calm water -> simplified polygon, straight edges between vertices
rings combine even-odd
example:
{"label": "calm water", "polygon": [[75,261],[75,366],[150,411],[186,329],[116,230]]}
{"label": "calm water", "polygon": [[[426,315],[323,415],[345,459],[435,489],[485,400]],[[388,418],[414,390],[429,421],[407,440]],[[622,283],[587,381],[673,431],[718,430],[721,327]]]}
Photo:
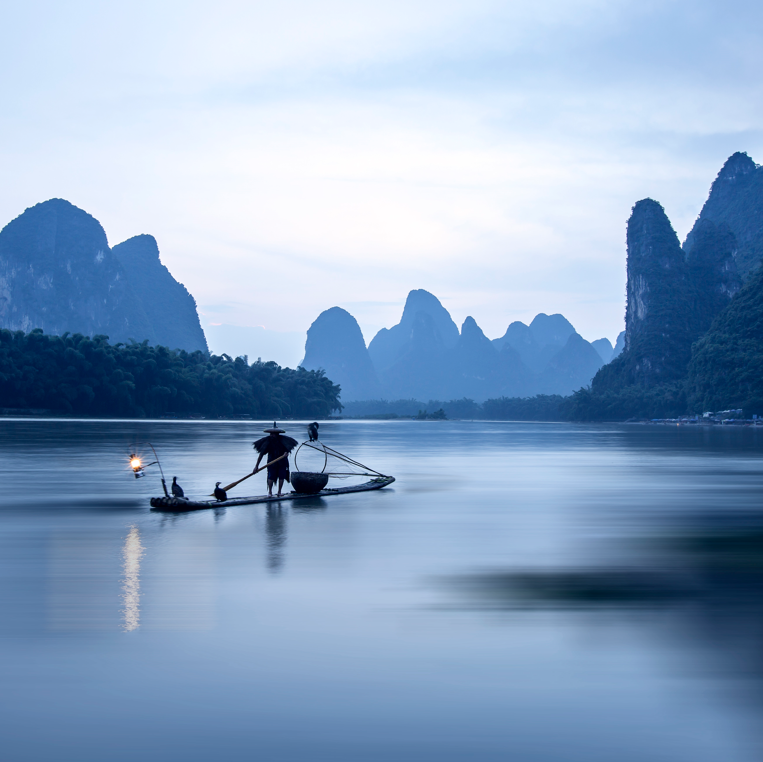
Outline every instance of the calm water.
{"label": "calm water", "polygon": [[[398,479],[388,490],[268,507],[260,504],[176,516],[149,512],[148,497],[161,489],[155,465],[142,480],[134,480],[125,464],[133,443],[154,443],[169,478],[176,475],[188,494],[208,494],[217,480],[227,483],[252,470],[252,444],[263,426],[249,422],[99,422],[0,420],[0,582],[0,758],[11,761],[296,760],[506,760],[555,762],[752,760],[760,757],[763,624],[755,554],[740,567],[707,575],[668,548],[663,539],[699,526],[755,525],[763,500],[763,431],[657,427],[448,422],[327,422],[320,427],[324,442]],[[564,573],[593,568],[605,582],[614,570],[662,571],[692,591],[668,597],[570,594],[563,576],[556,592],[521,600],[503,584],[515,574]],[[242,494],[264,493],[264,475],[257,475]],[[303,424],[288,424],[289,433],[303,439]]]}

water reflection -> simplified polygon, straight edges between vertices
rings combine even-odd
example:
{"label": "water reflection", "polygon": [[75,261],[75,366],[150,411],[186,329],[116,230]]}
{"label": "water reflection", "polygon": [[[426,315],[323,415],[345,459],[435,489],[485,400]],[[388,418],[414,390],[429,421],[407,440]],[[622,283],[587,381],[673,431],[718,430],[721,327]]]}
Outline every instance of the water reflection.
{"label": "water reflection", "polygon": [[[756,541],[756,519],[664,523],[669,518],[727,505],[737,513],[758,511],[763,493],[763,430],[746,432],[443,422],[439,424],[326,422],[325,437],[361,459],[399,476],[396,489],[274,506],[231,507],[185,514],[151,513],[147,500],[161,489],[155,479],[115,481],[114,467],[129,442],[152,440],[190,494],[206,494],[219,475],[251,468],[251,443],[260,427],[251,423],[115,422],[0,422],[0,465],[6,470],[0,510],[1,671],[5,689],[3,746],[9,759],[47,760],[62,756],[82,762],[182,757],[187,762],[204,762],[212,748],[226,761],[248,758],[342,762],[394,760],[580,762],[749,762],[747,718],[761,719],[760,703],[739,701],[763,686],[762,532]],[[448,578],[447,603],[500,613],[431,612],[432,589],[419,581]],[[114,746],[114,728],[126,726],[131,730]]]}
{"label": "water reflection", "polygon": [[145,550],[141,543],[139,530],[136,526],[132,526],[125,540],[123,551],[123,566],[124,574],[122,590],[123,594],[123,630],[132,631],[138,628],[140,624],[140,561]]}
{"label": "water reflection", "polygon": [[218,523],[226,516],[227,509],[223,506],[221,507],[217,507],[213,508],[214,521],[216,525]]}
{"label": "water reflection", "polygon": [[267,504],[265,524],[267,543],[267,568],[272,573],[278,573],[283,567],[285,556],[285,549],[287,538],[287,525],[285,511],[280,505]]}
{"label": "water reflection", "polygon": [[694,664],[703,670],[709,665],[721,665],[725,676],[754,683],[758,693],[763,693],[763,663],[760,646],[763,629],[763,514],[726,512],[695,516],[639,542],[621,540],[622,555],[630,557],[629,566],[603,565],[594,568],[576,567],[545,569],[500,569],[450,578],[447,584],[449,591],[458,593],[457,606],[478,609],[523,611],[540,610],[603,612],[614,615],[624,624],[648,622],[652,628],[663,624],[666,619],[649,616],[635,620],[629,616],[635,611],[653,613],[659,610],[670,613],[674,627],[658,630],[672,639],[678,634],[681,647],[697,646],[703,658]]}
{"label": "water reflection", "polygon": [[72,530],[60,530],[51,537],[48,544],[46,569],[47,575],[47,610],[49,625],[52,630],[85,631],[113,629],[120,616],[118,612],[120,567],[119,562],[119,549],[122,544],[121,537],[112,535],[107,532],[82,534]]}
{"label": "water reflection", "polygon": [[310,497],[295,502],[292,504],[291,509],[294,514],[309,514],[315,512],[321,512],[326,510],[328,506],[328,501],[321,497]]}

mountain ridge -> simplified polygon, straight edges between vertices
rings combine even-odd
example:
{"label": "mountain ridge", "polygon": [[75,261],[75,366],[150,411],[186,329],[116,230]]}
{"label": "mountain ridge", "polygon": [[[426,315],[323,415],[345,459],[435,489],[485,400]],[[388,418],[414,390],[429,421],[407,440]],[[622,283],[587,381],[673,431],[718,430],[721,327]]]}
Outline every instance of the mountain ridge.
{"label": "mountain ridge", "polygon": [[30,207],[0,230],[0,327],[28,332],[38,327],[48,334],[81,333],[88,336],[107,335],[112,342],[147,341],[151,344],[163,343],[171,348],[208,351],[193,298],[160,262],[158,248],[152,236],[138,236],[110,249],[105,230],[95,217],[64,199],[51,199]]}
{"label": "mountain ridge", "polygon": [[174,348],[182,348],[188,351],[208,351],[207,342],[199,320],[196,301],[184,285],[174,278],[167,267],[161,262],[159,249],[155,237],[142,233],[114,246],[111,251],[123,265],[128,281],[140,299],[154,333],[154,343]]}
{"label": "mountain ridge", "polygon": [[[472,316],[465,318],[460,331],[447,310],[434,295],[420,288],[409,292],[399,324],[379,330],[368,346],[367,355],[378,377],[379,394],[388,399],[447,399],[468,398],[480,401],[493,397],[522,396],[540,393],[570,393],[581,385],[588,384],[603,361],[595,348],[576,333],[574,327],[562,315],[539,313],[528,326],[515,320],[501,339],[489,340]],[[333,379],[342,386],[342,401],[358,401],[358,378],[352,374],[366,362],[360,359],[360,338],[356,342],[352,360],[347,351],[339,361],[328,348],[342,345],[340,338],[331,336],[328,324],[320,324],[320,315],[310,328],[313,332],[312,347],[322,346],[327,349],[312,352],[305,368],[335,367]]]}

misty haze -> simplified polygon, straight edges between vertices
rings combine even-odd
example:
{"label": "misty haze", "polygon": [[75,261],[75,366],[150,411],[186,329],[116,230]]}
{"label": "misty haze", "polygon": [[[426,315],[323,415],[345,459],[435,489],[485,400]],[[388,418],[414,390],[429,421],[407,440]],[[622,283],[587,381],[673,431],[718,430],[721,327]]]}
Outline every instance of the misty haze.
{"label": "misty haze", "polygon": [[761,756],[758,643],[763,617],[763,186],[760,80],[763,8],[746,0],[662,4],[561,2],[260,3],[41,3],[10,6],[4,16],[3,186],[0,192],[0,544],[2,759],[11,762],[390,762],[752,762]]}

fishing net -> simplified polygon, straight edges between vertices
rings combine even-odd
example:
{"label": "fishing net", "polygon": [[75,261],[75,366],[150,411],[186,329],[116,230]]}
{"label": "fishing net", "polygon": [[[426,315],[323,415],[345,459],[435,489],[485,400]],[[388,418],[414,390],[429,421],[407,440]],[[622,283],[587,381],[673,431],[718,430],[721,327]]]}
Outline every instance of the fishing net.
{"label": "fishing net", "polygon": [[319,442],[303,442],[294,454],[294,471],[316,472],[325,473],[334,478],[344,479],[359,476],[383,477],[384,475],[318,441]]}

